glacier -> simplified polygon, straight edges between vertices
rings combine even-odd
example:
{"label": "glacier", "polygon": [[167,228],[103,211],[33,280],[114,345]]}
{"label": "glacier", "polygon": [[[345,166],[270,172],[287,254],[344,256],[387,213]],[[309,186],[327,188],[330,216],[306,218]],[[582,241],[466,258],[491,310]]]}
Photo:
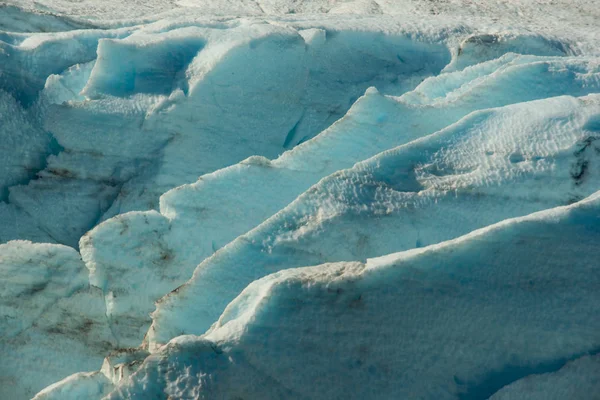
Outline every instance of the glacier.
{"label": "glacier", "polygon": [[576,354],[599,351],[597,335],[598,321],[588,316],[598,313],[599,301],[597,265],[593,252],[598,240],[598,193],[579,203],[499,223],[445,243],[369,260],[365,263],[349,262],[286,270],[255,281],[230,303],[216,322],[204,336],[180,336],[145,361],[131,379],[106,398],[112,399],[147,398],[150,393],[160,393],[177,398],[196,398],[200,387],[205,398],[236,397],[267,398],[484,398],[521,375],[551,372]]}
{"label": "glacier", "polygon": [[[503,62],[516,63],[492,78],[487,75],[478,76],[473,69],[446,74],[445,78],[454,84],[456,79],[466,80],[460,87],[474,85],[472,89],[461,93],[449,92],[444,100],[429,100],[436,107],[428,107],[423,98],[425,93],[440,82],[438,78],[426,80],[416,89],[399,98],[390,98],[370,89],[340,121],[314,139],[291,150],[272,162],[263,158],[252,157],[239,164],[203,177],[197,183],[177,188],[161,196],[161,215],[154,212],[125,214],[101,224],[83,237],[80,243],[82,255],[90,269],[96,286],[103,287],[108,294],[119,291],[121,300],[115,299],[113,316],[124,315],[119,321],[131,324],[137,319],[143,328],[136,336],[137,326],[124,335],[134,338],[133,343],[139,342],[147,330],[148,315],[154,308],[153,303],[164,293],[175,288],[189,277],[197,264],[221,247],[274,214],[323,177],[352,165],[353,160],[367,158],[381,150],[435,131],[475,109],[486,106],[480,102],[473,104],[483,90],[492,90],[519,73],[527,76],[534,71],[564,68],[559,60],[534,59],[521,65],[521,56],[509,55]],[[564,88],[563,93],[586,93],[598,86],[599,76],[594,67],[579,76],[571,89]],[[161,263],[161,274],[168,272],[169,280],[157,276],[152,285],[148,284],[149,275],[136,274],[136,265]],[[398,121],[427,120],[432,126],[421,124],[398,135],[396,129]],[[526,94],[515,93],[528,99],[546,96],[549,86],[542,80],[539,84],[539,95],[532,86]],[[133,287],[134,299],[141,299],[139,287],[146,287],[157,291],[150,294],[145,306],[139,305],[127,294]],[[142,251],[132,248],[131,236],[146,237],[141,243],[153,243]],[[168,250],[194,246],[194,253]],[[488,99],[491,105],[504,104],[508,101],[502,98],[497,100]],[[115,256],[114,248],[129,249],[122,255]],[[498,63],[492,62],[481,65],[493,70]],[[559,79],[560,74],[548,74],[548,79]],[[270,201],[266,203],[259,201],[267,193]],[[581,135],[594,133],[583,128]],[[129,307],[129,311],[116,311],[122,307]],[[373,134],[364,138],[364,130]],[[423,240],[416,238],[410,245]],[[436,121],[428,113],[436,115]]]}
{"label": "glacier", "polygon": [[594,252],[600,231],[600,86],[599,13],[593,1],[433,2],[421,0],[258,0],[254,1],[154,0],[143,2],[41,0],[8,0],[0,6],[0,135],[0,329],[0,399],[384,398],[405,399],[591,399],[598,390],[600,276]]}
{"label": "glacier", "polygon": [[46,244],[36,244],[26,241],[12,241],[0,246],[0,269],[1,273],[0,300],[2,316],[0,347],[4,361],[0,367],[0,374],[3,383],[2,398],[27,398],[40,389],[55,382],[58,376],[71,374],[74,368],[85,370],[96,369],[102,362],[106,353],[112,350],[116,345],[107,323],[104,302],[101,290],[90,285],[84,265],[78,253],[73,249],[62,245]]}

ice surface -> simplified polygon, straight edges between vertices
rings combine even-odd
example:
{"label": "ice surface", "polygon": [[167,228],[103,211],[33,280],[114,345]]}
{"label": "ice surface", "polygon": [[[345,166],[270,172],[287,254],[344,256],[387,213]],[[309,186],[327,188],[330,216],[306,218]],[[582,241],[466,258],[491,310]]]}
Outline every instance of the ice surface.
{"label": "ice surface", "polygon": [[283,269],[327,262],[359,260],[440,242],[505,219],[576,201],[594,192],[597,185],[598,158],[595,151],[600,103],[598,95],[583,98],[561,97],[475,112],[442,131],[381,154],[322,180],[281,211],[248,233],[239,237],[199,265],[190,281],[162,300],[158,305],[148,337],[151,345],[163,344],[179,334],[202,334],[221,313],[226,305],[249,283],[267,274]]}
{"label": "ice surface", "polygon": [[326,0],[189,1],[8,0],[0,9],[0,292],[1,331],[0,398],[76,399],[125,398],[455,398],[584,397],[595,390],[597,287],[593,249],[597,241],[600,137],[600,55],[597,5],[591,0],[518,1]]}
{"label": "ice surface", "polygon": [[[369,86],[375,85],[384,93],[400,94],[412,88],[423,78],[440,72],[451,59],[444,28],[428,30],[410,26],[400,29],[397,23],[388,22],[376,31],[359,31],[360,24],[323,23],[307,21],[300,24],[278,24],[257,20],[231,20],[218,23],[191,18],[116,29],[90,29],[48,34],[7,34],[6,42],[0,42],[6,59],[0,79],[0,87],[29,109],[31,123],[42,131],[49,131],[54,147],[43,154],[44,164],[29,174],[41,179],[11,190],[12,204],[32,218],[34,226],[21,230],[26,233],[40,228],[57,242],[76,247],[80,237],[100,221],[123,212],[157,209],[159,196],[173,187],[195,181],[199,176],[238,162],[252,155],[261,155],[272,158],[315,135],[341,117]],[[56,205],[68,203],[67,212]],[[16,238],[37,240],[24,234]]]}
{"label": "ice surface", "polygon": [[[138,343],[144,335],[154,303],[163,294],[176,288],[188,278],[197,264],[223,246],[274,214],[323,177],[379,152],[435,131],[454,122],[474,109],[545,97],[554,93],[581,94],[591,92],[600,85],[599,76],[595,66],[587,62],[549,58],[526,57],[510,54],[501,59],[461,71],[427,79],[414,90],[398,98],[385,97],[373,89],[358,100],[344,118],[315,138],[271,161],[258,157],[250,158],[239,164],[203,177],[195,184],[180,187],[161,196],[161,216],[153,212],[143,214],[124,214],[107,221],[84,236],[80,244],[84,260],[100,280],[94,284],[120,295],[112,299],[116,307],[109,313],[132,343]],[[530,81],[526,92],[514,85],[502,92],[497,88],[517,79]],[[138,273],[142,265],[160,265],[160,275],[154,272]],[[482,93],[499,93],[482,99]],[[136,319],[138,324],[126,329],[123,324],[131,325]],[[116,255],[114,248],[127,250]],[[127,307],[127,312],[116,311],[121,307]]]}
{"label": "ice surface", "polygon": [[79,29],[90,28],[94,26],[90,23],[64,16],[59,16],[46,12],[34,12],[4,3],[0,5],[0,30],[11,32],[58,32]]}
{"label": "ice surface", "polygon": [[69,67],[76,64],[90,61],[96,59],[96,49],[99,39],[109,37],[123,37],[131,32],[127,29],[108,30],[88,29],[67,32],[31,34],[27,35],[7,34],[6,40],[0,40],[0,54],[3,58],[2,69],[0,76],[0,88],[9,93],[24,106],[30,106],[35,102],[47,79],[52,74],[59,74]]}
{"label": "ice surface", "polygon": [[106,319],[104,302],[101,290],[89,285],[87,271],[76,250],[61,245],[39,244],[23,241],[13,241],[0,246],[0,351],[2,358],[0,365],[0,398],[7,399],[30,398],[44,387],[77,371],[96,370],[105,355],[115,344]]}
{"label": "ice surface", "polygon": [[[270,21],[256,18],[215,20],[181,16],[144,25],[126,24],[122,28],[72,30],[67,32],[28,34],[6,33],[0,42],[5,59],[0,76],[0,87],[28,109],[30,123],[41,131],[49,131],[51,148],[38,141],[45,162],[28,175],[41,178],[11,189],[11,213],[23,221],[19,234],[13,238],[39,241],[43,231],[52,241],[76,247],[81,236],[99,222],[124,212],[158,209],[158,197],[170,189],[196,180],[198,176],[226,167],[250,156],[261,155],[271,159],[316,135],[343,116],[369,86],[375,86],[383,94],[399,95],[411,89],[428,76],[492,58],[508,51],[542,55],[575,54],[574,44],[533,33],[497,33],[487,42],[472,29],[445,22],[435,26],[391,19],[372,20],[331,18]],[[456,59],[447,67],[454,51]]]}
{"label": "ice surface", "polygon": [[[577,361],[561,369],[568,361],[599,350],[600,340],[596,334],[600,321],[593,317],[599,312],[598,269],[594,253],[599,238],[600,195],[596,194],[582,202],[499,223],[445,243],[369,260],[365,263],[349,262],[282,271],[252,283],[228,307],[208,333],[202,337],[181,336],[147,359],[139,370],[107,399],[138,399],[155,397],[196,398],[373,398],[475,399],[488,397],[514,381],[519,382],[506,388],[528,394],[520,380],[529,375],[554,372],[560,376],[577,367],[587,375],[585,381],[593,389],[594,362]],[[563,389],[569,382],[552,381]]]}
{"label": "ice surface", "polygon": [[89,399],[100,398],[109,393],[113,386],[109,379],[103,373],[99,372],[80,373],[74,374],[55,384],[49,386],[35,396],[34,400],[52,400],[79,399]]}
{"label": "ice surface", "polygon": [[32,179],[38,171],[44,169],[49,150],[52,137],[32,123],[27,113],[10,94],[0,90],[0,113],[2,120],[0,127],[0,134],[3,139],[0,149],[0,200],[5,202],[8,198],[9,188]]}
{"label": "ice surface", "polygon": [[600,382],[597,377],[600,376],[600,356],[596,355],[594,356],[585,356],[567,363],[561,369],[556,372],[551,372],[544,374],[528,376],[509,385],[503,388],[489,399],[493,400],[529,399],[532,400],[542,399],[546,400],[571,399],[588,399],[600,391]]}
{"label": "ice surface", "polygon": [[[183,27],[164,33],[155,33],[149,28],[124,40],[105,40],[99,44],[99,58],[82,93],[96,100],[82,103],[54,105],[46,125],[56,136],[59,143],[70,152],[53,159],[52,168],[69,171],[77,177],[83,174],[97,181],[102,180],[124,185],[113,205],[104,218],[127,211],[157,208],[159,196],[170,188],[195,180],[198,176],[257,154],[272,158],[301,141],[309,139],[344,114],[353,102],[371,84],[400,93],[407,77],[412,80],[441,71],[449,59],[449,52],[443,44],[421,45],[401,36],[396,38],[373,34],[341,33],[320,44],[313,38],[309,47],[297,30],[247,22],[227,29]],[[98,141],[105,143],[106,135],[122,138],[126,133],[129,143],[100,153],[92,171],[82,170],[81,163],[72,159],[99,148]],[[92,115],[111,127],[98,132],[90,132],[90,141],[83,147],[78,134]],[[395,55],[404,53],[415,54],[412,62],[401,62]],[[128,70],[119,70],[113,60],[127,60]],[[106,95],[122,96],[138,94],[131,99],[101,98]],[[103,176],[90,176],[98,169],[107,171]],[[338,70],[332,65],[345,65],[346,69]],[[275,50],[279,56],[273,63],[272,55]],[[132,160],[132,148],[139,149]],[[74,162],[80,169],[73,171]]]}

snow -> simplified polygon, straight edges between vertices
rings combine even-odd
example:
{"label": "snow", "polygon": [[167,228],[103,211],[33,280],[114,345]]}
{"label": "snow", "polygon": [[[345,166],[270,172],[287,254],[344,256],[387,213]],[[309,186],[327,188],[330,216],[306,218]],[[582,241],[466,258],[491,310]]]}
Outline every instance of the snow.
{"label": "snow", "polygon": [[19,7],[2,3],[0,6],[0,28],[2,31],[15,32],[58,32],[79,29],[91,28],[93,25],[84,21],[79,21],[75,19],[64,16],[58,16],[50,13],[38,12],[29,12]]}
{"label": "snow", "polygon": [[593,250],[598,232],[600,106],[599,9],[593,0],[426,1],[422,0],[264,0],[248,1],[162,0],[134,1],[6,0],[0,7],[0,298],[1,330],[0,399],[222,398],[399,398],[452,399],[506,398],[586,398],[597,389],[597,273]]}

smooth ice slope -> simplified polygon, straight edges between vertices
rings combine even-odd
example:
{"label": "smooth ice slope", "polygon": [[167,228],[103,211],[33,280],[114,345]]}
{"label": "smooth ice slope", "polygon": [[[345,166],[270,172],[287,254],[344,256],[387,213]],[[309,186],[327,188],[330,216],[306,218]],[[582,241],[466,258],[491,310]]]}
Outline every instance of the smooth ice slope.
{"label": "smooth ice slope", "polygon": [[594,192],[598,186],[600,161],[596,150],[599,131],[600,99],[596,94],[581,98],[559,97],[475,112],[442,131],[381,154],[322,180],[281,211],[250,232],[239,237],[199,265],[189,282],[161,300],[153,317],[154,322],[148,336],[151,348],[184,333],[201,334],[210,326],[230,301],[253,280],[282,269],[335,261],[359,260],[440,242],[505,219],[576,201]]}
{"label": "smooth ice slope", "polygon": [[76,251],[62,245],[39,244],[23,241],[14,241],[0,246],[0,353],[2,360],[0,364],[0,399],[30,398],[44,387],[77,371],[97,369],[104,357],[115,345],[106,319],[104,303],[101,291],[89,285],[87,271]]}
{"label": "smooth ice slope", "polygon": [[[281,271],[253,283],[232,303],[204,337],[181,336],[147,359],[139,370],[107,399],[188,398],[357,398],[485,399],[506,385],[530,375],[558,371],[569,361],[600,350],[600,321],[596,317],[600,311],[599,273],[595,253],[600,235],[600,194],[596,194],[582,202],[503,222],[448,242],[360,263],[350,262]],[[594,372],[591,358],[585,367],[579,360],[555,374],[562,376],[578,366],[587,374]],[[528,389],[518,387],[513,388],[526,395]]]}
{"label": "smooth ice slope", "polygon": [[[295,148],[273,161],[256,156],[229,168],[204,176],[196,183],[169,191],[161,197],[161,215],[154,212],[125,214],[106,221],[83,237],[80,246],[85,263],[93,272],[92,282],[106,291],[111,303],[109,314],[125,344],[136,345],[145,333],[156,300],[188,279],[196,265],[227,243],[264,221],[322,178],[379,152],[433,132],[456,121],[473,110],[562,94],[585,94],[599,89],[600,75],[594,60],[531,57],[508,54],[502,58],[460,71],[427,79],[414,90],[398,98],[386,97],[372,89],[358,100],[344,117],[315,138]],[[513,83],[527,81],[527,86]]]}

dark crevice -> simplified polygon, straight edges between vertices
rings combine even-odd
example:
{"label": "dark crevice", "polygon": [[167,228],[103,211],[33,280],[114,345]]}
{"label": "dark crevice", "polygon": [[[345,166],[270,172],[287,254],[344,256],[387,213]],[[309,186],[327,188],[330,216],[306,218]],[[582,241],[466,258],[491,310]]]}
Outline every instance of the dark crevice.
{"label": "dark crevice", "polygon": [[0,193],[0,201],[11,205],[9,197],[10,189],[14,187],[21,186],[27,186],[31,182],[40,179],[39,173],[43,171],[47,168],[48,164],[48,159],[50,156],[59,154],[63,149],[50,132],[46,133],[50,137],[48,145],[47,151],[41,158],[41,164],[39,168],[29,170],[28,176],[18,181],[13,184],[2,189]]}
{"label": "dark crevice", "polygon": [[459,400],[481,400],[488,399],[497,392],[503,388],[530,375],[537,375],[555,372],[563,368],[567,363],[575,360],[587,355],[594,356],[600,354],[600,347],[587,352],[576,353],[570,356],[547,361],[532,365],[527,366],[521,365],[506,365],[502,369],[491,372],[478,383],[471,384],[463,381],[455,375],[454,379],[459,387],[463,387],[463,392],[458,395]]}
{"label": "dark crevice", "polygon": [[573,154],[575,156],[576,160],[571,166],[570,174],[576,186],[580,186],[584,181],[587,175],[590,163],[589,150],[594,149],[597,154],[600,149],[596,143],[600,138],[595,136],[588,136],[577,144],[577,148]]}
{"label": "dark crevice", "polygon": [[14,5],[4,4],[0,4],[0,16],[4,16],[9,18],[0,20],[0,29],[5,31],[14,32],[29,32],[33,33],[42,32],[58,32],[82,29],[100,29],[98,26],[86,20],[80,20],[64,15],[59,15],[49,11],[37,10],[26,10]]}
{"label": "dark crevice", "polygon": [[294,125],[290,131],[288,133],[283,144],[283,147],[287,149],[287,148],[294,147],[289,145],[294,141],[298,127],[302,120],[302,116]]}

